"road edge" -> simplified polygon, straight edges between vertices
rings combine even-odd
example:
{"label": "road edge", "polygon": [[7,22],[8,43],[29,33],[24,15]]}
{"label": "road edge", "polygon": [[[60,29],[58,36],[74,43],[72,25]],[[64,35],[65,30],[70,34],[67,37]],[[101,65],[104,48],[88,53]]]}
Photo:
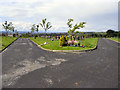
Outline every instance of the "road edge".
{"label": "road edge", "polygon": [[4,49],[0,50],[0,54],[1,53],[4,51],[12,44],[17,40],[18,40],[18,38],[16,39],[12,42],[6,47]]}
{"label": "road edge", "polygon": [[81,50],[54,50],[46,49],[42,47],[40,46],[42,45],[39,45],[30,39],[28,39],[38,47],[44,50],[54,52],[86,52],[96,50],[98,47],[99,37],[97,43],[97,44],[93,49]]}

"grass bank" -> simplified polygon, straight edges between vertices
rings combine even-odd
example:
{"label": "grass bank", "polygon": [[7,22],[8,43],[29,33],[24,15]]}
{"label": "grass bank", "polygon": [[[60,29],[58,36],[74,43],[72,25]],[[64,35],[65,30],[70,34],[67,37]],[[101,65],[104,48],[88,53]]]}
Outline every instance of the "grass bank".
{"label": "grass bank", "polygon": [[15,40],[18,38],[15,37],[7,37],[7,38],[4,36],[0,36],[0,50],[4,49],[6,47]]}
{"label": "grass bank", "polygon": [[120,42],[120,38],[106,38],[117,42]]}
{"label": "grass bank", "polygon": [[[86,48],[80,47],[75,47],[69,46],[59,47],[59,41],[52,41],[49,39],[45,40],[47,39],[43,38],[38,38],[34,39],[32,36],[30,39],[39,45],[40,45],[42,46],[40,47],[42,47],[46,49],[55,50],[82,50],[93,49],[97,44],[98,38],[87,38],[80,41],[82,46],[83,44],[85,47]],[[48,44],[44,45],[42,45],[40,44],[44,44],[45,41],[47,41]]]}

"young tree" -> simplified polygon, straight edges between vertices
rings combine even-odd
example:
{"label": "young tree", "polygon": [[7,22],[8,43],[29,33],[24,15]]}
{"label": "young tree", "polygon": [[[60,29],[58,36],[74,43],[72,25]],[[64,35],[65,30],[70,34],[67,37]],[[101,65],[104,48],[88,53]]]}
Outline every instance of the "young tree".
{"label": "young tree", "polygon": [[39,25],[36,25],[36,30],[35,30],[37,33],[39,38],[39,32],[38,34],[39,29]]}
{"label": "young tree", "polygon": [[44,18],[40,24],[41,26],[45,31],[45,35],[46,35],[46,31],[52,27],[51,23],[49,22],[46,23],[46,17],[45,20]]}
{"label": "young tree", "polygon": [[17,30],[15,30],[15,33],[18,38],[18,36],[19,34]]}
{"label": "young tree", "polygon": [[33,24],[31,28],[31,32],[33,35],[35,40],[35,36],[34,32],[36,29],[35,24]]}
{"label": "young tree", "polygon": [[6,20],[4,24],[1,25],[4,27],[4,28],[6,32],[6,35],[5,35],[7,39],[8,33],[9,30],[13,32],[14,32],[15,27],[13,26],[12,22],[9,22],[9,24]]}
{"label": "young tree", "polygon": [[68,23],[67,24],[69,28],[69,29],[68,33],[71,40],[72,40],[72,37],[76,29],[79,29],[85,27],[84,24],[86,24],[86,22],[80,22],[79,24],[75,24],[72,29],[72,24],[70,23],[74,20],[72,19],[68,19]]}
{"label": "young tree", "polygon": [[15,27],[13,25],[11,21],[10,23],[9,30],[13,32],[15,31]]}
{"label": "young tree", "polygon": [[7,37],[10,24],[10,22],[9,24],[6,20],[4,24],[2,24],[2,25],[6,32],[6,37]]}

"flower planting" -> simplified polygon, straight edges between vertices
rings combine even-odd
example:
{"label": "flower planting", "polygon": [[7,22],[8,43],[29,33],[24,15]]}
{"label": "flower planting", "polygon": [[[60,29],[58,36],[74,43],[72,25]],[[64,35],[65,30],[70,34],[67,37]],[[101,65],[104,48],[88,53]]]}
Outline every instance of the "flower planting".
{"label": "flower planting", "polygon": [[65,39],[63,35],[60,39],[59,44],[60,47],[65,45]]}
{"label": "flower planting", "polygon": [[[62,36],[59,41],[59,45],[60,47],[64,46],[68,46],[79,47],[86,47],[83,45],[80,46],[80,41],[76,40],[69,40],[67,36],[66,37]],[[86,43],[85,42],[85,44],[86,44]]]}

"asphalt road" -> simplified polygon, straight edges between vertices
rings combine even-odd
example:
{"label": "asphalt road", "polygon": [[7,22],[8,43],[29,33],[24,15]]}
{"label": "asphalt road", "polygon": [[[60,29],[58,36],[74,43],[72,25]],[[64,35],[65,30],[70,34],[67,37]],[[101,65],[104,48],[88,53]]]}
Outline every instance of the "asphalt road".
{"label": "asphalt road", "polygon": [[12,44],[8,49],[3,52],[2,53],[2,75],[3,79],[2,83],[4,88],[117,88],[118,86],[118,52],[119,44],[115,42],[110,40],[104,39],[99,39],[98,45],[98,49],[95,50],[90,52],[82,53],[57,53],[53,52],[45,51],[39,48],[28,39],[21,38],[23,39],[19,39]]}

